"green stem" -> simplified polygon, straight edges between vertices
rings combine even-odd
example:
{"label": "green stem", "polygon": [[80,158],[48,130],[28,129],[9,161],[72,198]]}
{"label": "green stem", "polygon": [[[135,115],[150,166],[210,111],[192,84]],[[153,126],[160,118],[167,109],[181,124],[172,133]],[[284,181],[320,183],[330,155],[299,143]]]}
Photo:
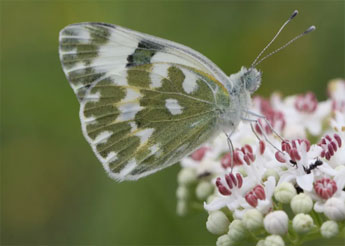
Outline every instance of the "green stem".
{"label": "green stem", "polygon": [[323,221],[322,220],[319,214],[317,213],[313,210],[312,211],[310,214],[314,221],[317,226],[320,227]]}

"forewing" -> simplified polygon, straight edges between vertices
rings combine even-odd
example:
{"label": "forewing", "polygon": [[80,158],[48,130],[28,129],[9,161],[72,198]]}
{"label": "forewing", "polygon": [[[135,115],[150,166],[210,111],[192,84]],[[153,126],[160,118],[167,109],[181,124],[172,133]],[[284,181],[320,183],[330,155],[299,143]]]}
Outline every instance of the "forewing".
{"label": "forewing", "polygon": [[85,23],[68,26],[60,33],[60,56],[65,73],[81,103],[80,116],[84,135],[110,176],[118,180],[137,179],[177,162],[212,136],[217,131],[217,118],[220,104],[224,106],[228,103],[228,95],[224,87],[216,80],[212,71],[205,69],[202,61],[179,50],[174,53],[164,43],[161,39],[149,40],[136,33],[132,34],[126,29],[100,24]]}
{"label": "forewing", "polygon": [[220,83],[223,81],[228,81],[227,76],[210,60],[198,52],[192,49],[177,43],[110,24],[100,23],[80,23],[67,26],[60,33],[60,44],[59,51],[63,69],[79,99],[82,99],[83,95],[90,84],[107,76],[108,73],[116,73],[128,67],[145,64],[154,63],[174,63],[191,67],[204,72]]}

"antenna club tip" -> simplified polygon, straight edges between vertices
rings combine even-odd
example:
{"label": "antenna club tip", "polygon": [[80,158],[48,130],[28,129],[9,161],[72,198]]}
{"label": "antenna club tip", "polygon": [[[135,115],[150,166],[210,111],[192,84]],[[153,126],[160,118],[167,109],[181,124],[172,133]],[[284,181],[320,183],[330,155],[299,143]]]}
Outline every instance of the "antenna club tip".
{"label": "antenna club tip", "polygon": [[299,14],[298,10],[294,10],[294,11],[290,17],[289,19],[291,20],[292,19],[297,16],[298,12]]}
{"label": "antenna club tip", "polygon": [[317,28],[313,25],[309,27],[304,33],[305,34],[309,33],[315,30]]}

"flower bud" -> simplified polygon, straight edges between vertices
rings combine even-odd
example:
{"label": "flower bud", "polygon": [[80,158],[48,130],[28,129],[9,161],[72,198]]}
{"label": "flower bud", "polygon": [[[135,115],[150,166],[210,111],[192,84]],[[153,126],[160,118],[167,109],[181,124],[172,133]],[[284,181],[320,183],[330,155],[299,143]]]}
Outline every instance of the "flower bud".
{"label": "flower bud", "polygon": [[190,168],[182,168],[178,174],[178,183],[181,185],[185,185],[187,186],[192,184],[196,182],[197,178],[196,171],[194,169]]}
{"label": "flower bud", "polygon": [[338,234],[339,230],[338,225],[336,222],[330,220],[325,222],[324,222],[321,227],[321,235],[325,238],[329,238],[334,237]]}
{"label": "flower bud", "polygon": [[265,246],[265,240],[259,240],[256,245],[257,246]]}
{"label": "flower bud", "polygon": [[208,217],[206,224],[207,230],[213,234],[217,235],[221,235],[227,232],[230,223],[228,219],[224,213],[218,210],[218,211],[211,212]]}
{"label": "flower bud", "polygon": [[293,228],[296,232],[301,233],[306,233],[311,230],[314,225],[313,220],[311,216],[307,214],[299,213],[301,214],[298,214],[294,217],[292,222]]}
{"label": "flower bud", "polygon": [[241,220],[236,219],[232,221],[229,227],[229,229],[228,234],[230,238],[234,241],[238,241],[245,237],[247,231],[244,225]]}
{"label": "flower bud", "polygon": [[277,201],[282,203],[285,204],[290,202],[292,198],[296,195],[296,190],[292,184],[287,182],[283,182],[276,187],[274,192],[274,196]]}
{"label": "flower bud", "polygon": [[282,236],[276,235],[271,235],[266,237],[264,245],[267,246],[285,246],[285,244],[282,238],[280,237]]}
{"label": "flower bud", "polygon": [[308,213],[312,210],[313,206],[313,202],[311,198],[307,195],[305,193],[301,193],[293,197],[290,203],[291,208],[292,210],[295,214],[302,213]]}
{"label": "flower bud", "polygon": [[184,201],[188,200],[190,196],[188,188],[185,186],[182,185],[178,186],[178,187],[176,191],[176,195],[179,200],[184,200]]}
{"label": "flower bud", "polygon": [[333,198],[328,199],[324,205],[324,213],[329,219],[337,221],[340,221],[345,219],[345,202],[340,199],[335,197],[331,197]]}
{"label": "flower bud", "polygon": [[177,202],[176,213],[180,216],[185,216],[188,212],[188,205],[186,201],[182,200],[178,200]]}
{"label": "flower bud", "polygon": [[234,244],[230,237],[226,234],[224,235],[223,235],[219,237],[218,238],[216,242],[216,246],[230,246]]}
{"label": "flower bud", "polygon": [[196,197],[200,200],[206,200],[208,196],[212,194],[214,187],[210,182],[204,181],[202,181],[197,185],[196,190]]}
{"label": "flower bud", "polygon": [[243,216],[243,217],[242,221],[245,227],[249,230],[255,230],[261,228],[263,224],[263,215],[256,209],[249,209]]}
{"label": "flower bud", "polygon": [[213,194],[209,196],[206,201],[207,204],[211,203],[217,196],[218,195]]}
{"label": "flower bud", "polygon": [[273,169],[269,169],[264,173],[263,178],[263,180],[267,180],[269,178],[267,177],[273,176],[275,178],[276,182],[277,183],[280,177],[277,171]]}
{"label": "flower bud", "polygon": [[284,235],[288,230],[288,218],[287,214],[283,211],[279,210],[281,211],[274,211],[266,215],[264,219],[264,226],[267,232],[271,234],[273,234]]}

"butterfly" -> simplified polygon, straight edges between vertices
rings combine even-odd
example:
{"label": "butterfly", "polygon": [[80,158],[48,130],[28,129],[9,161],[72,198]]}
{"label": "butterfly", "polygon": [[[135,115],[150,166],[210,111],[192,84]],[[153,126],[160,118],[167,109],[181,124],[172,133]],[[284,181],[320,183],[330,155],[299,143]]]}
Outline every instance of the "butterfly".
{"label": "butterfly", "polygon": [[80,104],[80,117],[83,134],[110,177],[118,181],[129,180],[136,180],[176,163],[208,140],[222,131],[233,132],[239,123],[247,114],[251,101],[250,97],[258,88],[261,82],[261,73],[253,65],[249,68],[242,67],[238,73],[228,76],[210,60],[195,50],[174,42],[114,25],[103,23],[79,23],[70,25],[61,30],[59,37],[59,54],[63,70]]}

